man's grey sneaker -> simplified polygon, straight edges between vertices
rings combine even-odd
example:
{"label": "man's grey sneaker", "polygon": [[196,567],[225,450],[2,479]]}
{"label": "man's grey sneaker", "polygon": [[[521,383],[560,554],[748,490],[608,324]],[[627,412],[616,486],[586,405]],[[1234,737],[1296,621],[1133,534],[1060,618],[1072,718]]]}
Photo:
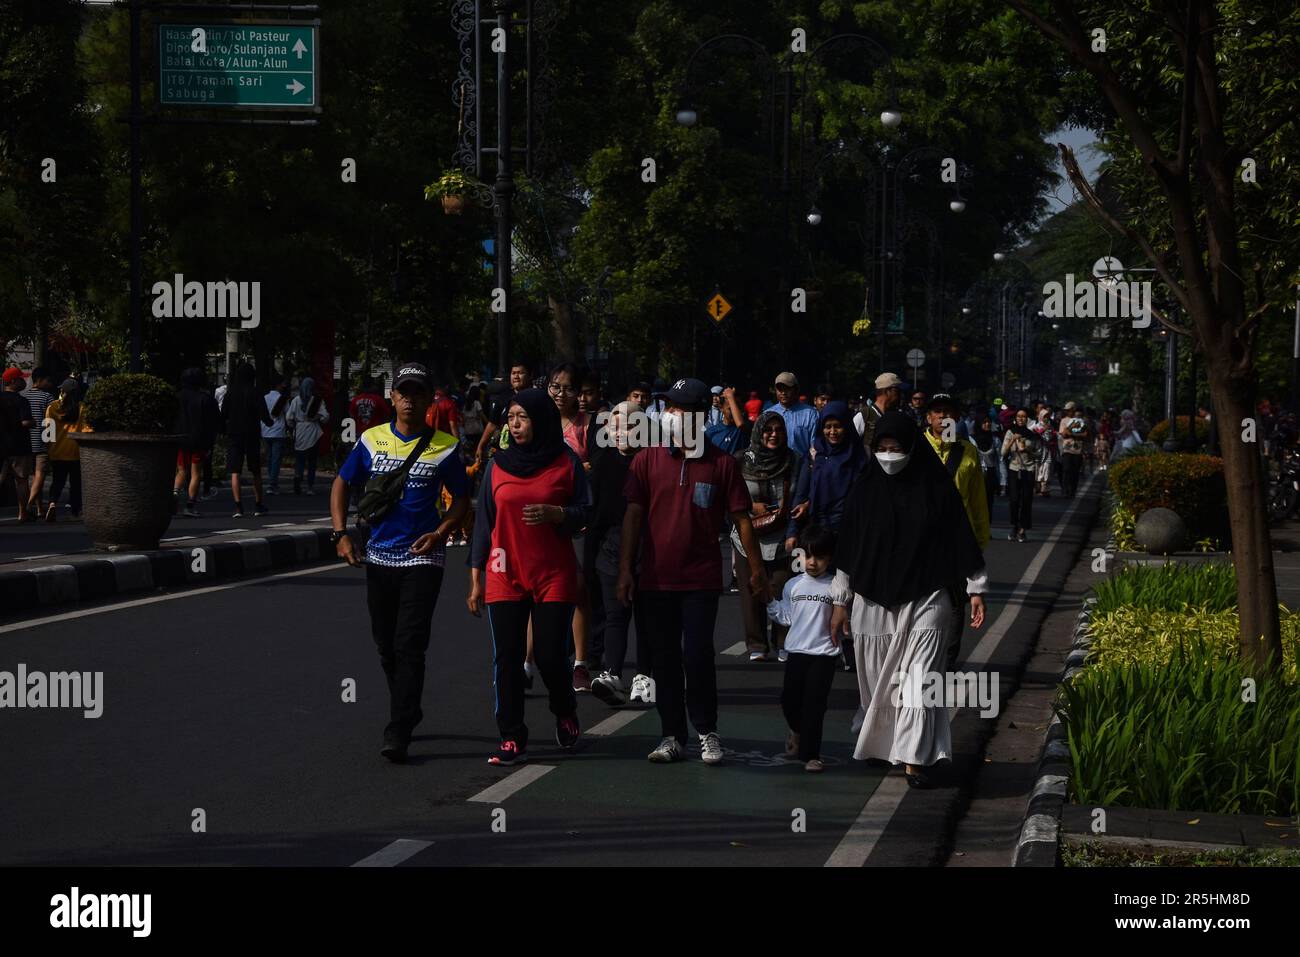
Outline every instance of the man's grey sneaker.
{"label": "man's grey sneaker", "polygon": [[654,763],[673,763],[685,760],[686,753],[676,738],[671,736],[663,739],[657,748],[648,755],[648,760]]}
{"label": "man's grey sneaker", "polygon": [[197,518],[201,516],[197,508],[194,504],[190,504],[183,510],[182,514],[186,517],[190,517]]}
{"label": "man's grey sneaker", "polygon": [[788,652],[783,648],[778,651],[778,662],[784,663],[788,661]]}
{"label": "man's grey sneaker", "polygon": [[714,731],[700,736],[701,756],[704,763],[712,765],[720,764],[723,759],[723,751],[719,737]]}
{"label": "man's grey sneaker", "polygon": [[652,678],[646,678],[646,688],[644,697],[644,701],[648,704],[656,704],[656,681]]}
{"label": "man's grey sneaker", "polygon": [[628,703],[628,698],[623,689],[621,679],[605,671],[591,682],[591,694],[602,702],[612,707],[619,707]]}

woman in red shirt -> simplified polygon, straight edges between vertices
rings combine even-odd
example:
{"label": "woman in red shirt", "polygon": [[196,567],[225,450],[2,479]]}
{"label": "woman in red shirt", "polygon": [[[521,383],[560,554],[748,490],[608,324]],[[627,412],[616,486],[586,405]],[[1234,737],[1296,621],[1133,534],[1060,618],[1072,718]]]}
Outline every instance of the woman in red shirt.
{"label": "woman in red shirt", "polygon": [[528,388],[512,397],[505,416],[511,444],[488,461],[483,474],[471,556],[471,583],[466,605],[478,617],[486,604],[494,648],[494,682],[497,720],[502,741],[489,763],[510,766],[525,757],[529,732],[524,722],[525,660],[530,617],[536,663],[548,691],[551,712],[556,716],[556,740],[564,749],[575,747],[580,734],[572,675],[566,654],[579,580],[572,535],[588,523],[589,495],[586,473],[576,454],[565,444],[559,410],[545,391]]}

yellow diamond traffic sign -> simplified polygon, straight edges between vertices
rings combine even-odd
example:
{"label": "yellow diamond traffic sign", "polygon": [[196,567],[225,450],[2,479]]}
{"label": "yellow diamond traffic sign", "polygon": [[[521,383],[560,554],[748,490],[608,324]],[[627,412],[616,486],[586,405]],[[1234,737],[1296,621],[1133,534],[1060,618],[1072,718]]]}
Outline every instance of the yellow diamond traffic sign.
{"label": "yellow diamond traffic sign", "polygon": [[716,323],[721,323],[732,309],[731,304],[719,293],[708,301],[706,308],[711,318]]}

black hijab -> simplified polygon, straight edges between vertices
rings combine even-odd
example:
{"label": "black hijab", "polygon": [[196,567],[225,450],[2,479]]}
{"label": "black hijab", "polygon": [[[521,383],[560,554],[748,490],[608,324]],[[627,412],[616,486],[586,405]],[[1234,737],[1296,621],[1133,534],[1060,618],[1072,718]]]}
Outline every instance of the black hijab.
{"label": "black hijab", "polygon": [[[788,426],[780,413],[768,409],[758,416],[752,428],[750,446],[738,454],[742,475],[747,481],[765,481],[783,476],[789,469],[791,480],[797,464],[797,457],[789,447]],[[763,443],[763,428],[770,418],[780,419],[784,428],[784,444],[776,449],[769,449]]]}
{"label": "black hijab", "polygon": [[912,456],[902,470],[891,477],[873,457],[846,501],[835,557],[836,566],[848,573],[853,591],[873,602],[891,608],[953,586],[981,569],[985,563],[955,485],[928,442],[923,440],[911,415],[891,410],[878,421],[872,443],[891,436]]}
{"label": "black hijab", "polygon": [[[505,406],[507,417],[511,406],[518,405],[528,414],[532,424],[533,432],[531,440],[523,445],[512,440],[506,449],[496,452],[492,460],[494,467],[520,478],[531,476],[551,464],[569,449],[563,439],[563,430],[559,412],[546,390],[531,388],[516,392]],[[502,427],[507,428],[506,419],[503,415]]]}

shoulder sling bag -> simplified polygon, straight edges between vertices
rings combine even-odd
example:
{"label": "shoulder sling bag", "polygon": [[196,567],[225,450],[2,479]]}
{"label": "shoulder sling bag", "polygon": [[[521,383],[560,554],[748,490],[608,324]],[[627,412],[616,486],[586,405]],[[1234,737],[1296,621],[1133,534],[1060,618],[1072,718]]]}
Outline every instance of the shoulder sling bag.
{"label": "shoulder sling bag", "polygon": [[415,447],[398,469],[378,475],[372,475],[368,480],[358,503],[357,512],[359,521],[372,526],[380,522],[401,499],[409,472],[414,463],[426,449],[434,434],[430,430],[423,433]]}

